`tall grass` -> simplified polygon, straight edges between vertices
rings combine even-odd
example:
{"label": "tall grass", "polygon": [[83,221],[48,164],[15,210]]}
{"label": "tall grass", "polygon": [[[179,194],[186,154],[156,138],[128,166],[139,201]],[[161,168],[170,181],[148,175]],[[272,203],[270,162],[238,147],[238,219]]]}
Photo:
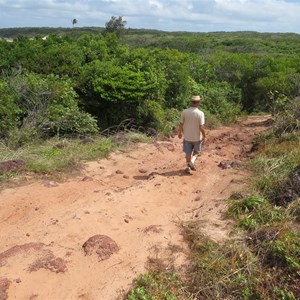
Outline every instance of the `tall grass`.
{"label": "tall grass", "polygon": [[248,164],[249,168],[254,171],[253,184],[256,189],[263,195],[272,200],[280,193],[287,182],[291,174],[300,163],[300,132],[294,132],[292,133],[283,135],[279,138],[274,138],[267,139],[263,137],[258,141],[260,144],[259,154]]}
{"label": "tall grass", "polygon": [[67,139],[52,138],[45,141],[41,140],[35,140],[17,149],[12,149],[0,142],[0,161],[7,161],[15,159],[19,159],[25,161],[25,167],[20,170],[0,174],[0,182],[9,180],[16,175],[22,173],[29,173],[39,175],[50,175],[58,177],[63,174],[66,174],[73,171],[79,170],[84,162],[107,157],[113,151],[121,150],[125,151],[133,144],[139,142],[150,142],[152,139],[141,133],[135,132],[122,133],[118,139],[116,135],[107,137],[93,135],[93,138],[87,138],[81,139],[77,138]]}

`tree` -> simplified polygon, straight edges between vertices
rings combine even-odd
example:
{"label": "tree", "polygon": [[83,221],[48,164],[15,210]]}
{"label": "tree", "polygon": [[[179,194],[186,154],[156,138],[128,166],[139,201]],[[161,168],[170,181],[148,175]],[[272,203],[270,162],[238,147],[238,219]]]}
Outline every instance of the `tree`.
{"label": "tree", "polygon": [[72,21],[73,28],[78,22],[78,21],[75,17]]}
{"label": "tree", "polygon": [[105,26],[104,35],[106,35],[110,33],[114,33],[119,37],[123,34],[125,27],[125,26],[127,22],[124,19],[123,21],[123,17],[119,16],[119,17],[112,16],[110,20],[109,21],[105,23]]}

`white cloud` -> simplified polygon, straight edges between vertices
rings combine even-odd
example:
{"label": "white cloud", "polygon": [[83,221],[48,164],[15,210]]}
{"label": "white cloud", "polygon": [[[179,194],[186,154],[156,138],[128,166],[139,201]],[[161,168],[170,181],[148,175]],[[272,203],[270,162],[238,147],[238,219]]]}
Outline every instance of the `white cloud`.
{"label": "white cloud", "polygon": [[113,16],[123,16],[127,22],[127,26],[133,28],[149,28],[172,31],[228,31],[249,30],[271,32],[300,32],[300,2],[293,0],[199,0],[41,0],[37,2],[32,0],[0,0],[0,27],[21,27],[29,26],[70,27],[70,20],[75,17],[79,21],[78,26],[103,26]]}

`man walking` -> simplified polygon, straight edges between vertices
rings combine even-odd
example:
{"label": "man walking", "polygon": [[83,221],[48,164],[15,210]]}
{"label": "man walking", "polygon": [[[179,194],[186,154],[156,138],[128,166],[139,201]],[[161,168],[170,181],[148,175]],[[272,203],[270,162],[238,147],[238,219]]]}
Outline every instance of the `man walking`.
{"label": "man walking", "polygon": [[181,140],[183,134],[183,150],[186,155],[186,161],[187,165],[185,170],[189,175],[192,170],[196,170],[195,163],[196,159],[198,155],[201,151],[201,143],[205,143],[205,131],[204,127],[205,121],[205,117],[203,111],[199,110],[198,107],[201,101],[200,96],[192,96],[191,101],[190,107],[182,111],[178,132],[178,136]]}

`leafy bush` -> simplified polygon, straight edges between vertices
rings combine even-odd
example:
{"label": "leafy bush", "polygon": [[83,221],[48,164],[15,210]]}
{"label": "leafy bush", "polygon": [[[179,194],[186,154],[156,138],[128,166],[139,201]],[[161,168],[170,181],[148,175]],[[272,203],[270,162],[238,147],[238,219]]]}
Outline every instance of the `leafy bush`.
{"label": "leafy bush", "polygon": [[157,129],[161,127],[164,119],[164,111],[162,107],[158,102],[150,100],[145,100],[137,109],[138,115],[138,119],[141,123],[142,124],[146,124],[151,127],[157,128]]}
{"label": "leafy bush", "polygon": [[8,134],[11,129],[16,128],[19,124],[20,123],[19,116],[21,112],[21,110],[18,106],[15,101],[15,98],[9,86],[6,82],[2,81],[0,81],[0,138],[8,137],[7,136]]}
{"label": "leafy bush", "polygon": [[50,75],[45,77],[40,75],[30,73],[28,74],[19,74],[10,78],[9,84],[14,94],[14,102],[9,103],[10,108],[15,114],[14,119],[18,112],[18,121],[9,128],[13,131],[7,136],[12,138],[14,144],[19,146],[27,142],[32,138],[47,135],[71,133],[89,133],[97,131],[96,120],[86,113],[81,111],[78,106],[76,94],[72,87],[71,81],[67,78],[59,78],[58,76]]}
{"label": "leafy bush", "polygon": [[229,83],[224,82],[222,83],[215,83],[207,85],[201,88],[204,90],[201,93],[204,99],[202,106],[204,110],[209,112],[211,114],[215,115],[222,124],[229,124],[234,122],[241,111],[241,107],[239,103],[241,95],[240,94],[240,90],[231,87]]}

